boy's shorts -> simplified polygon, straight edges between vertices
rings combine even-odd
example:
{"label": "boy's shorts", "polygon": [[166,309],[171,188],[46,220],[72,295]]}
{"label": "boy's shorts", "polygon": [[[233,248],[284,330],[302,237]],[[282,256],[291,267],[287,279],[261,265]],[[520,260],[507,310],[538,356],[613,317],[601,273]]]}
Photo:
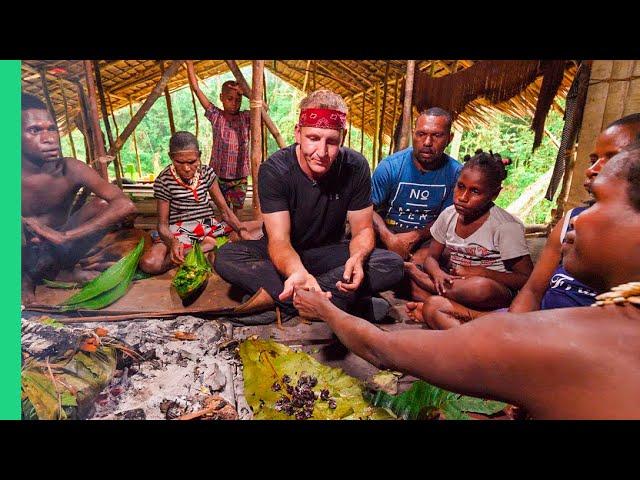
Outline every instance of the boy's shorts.
{"label": "boy's shorts", "polygon": [[246,196],[247,188],[247,176],[239,179],[228,179],[218,178],[219,185],[226,202],[234,207],[239,209],[243,207]]}
{"label": "boy's shorts", "polygon": [[[180,221],[169,225],[170,232],[174,237],[178,239],[185,248],[190,248],[194,241],[201,241],[206,237],[214,238],[227,235],[234,230],[224,221],[218,222],[214,217],[202,219],[185,221]],[[150,233],[154,243],[160,243],[163,241],[155,230]]]}

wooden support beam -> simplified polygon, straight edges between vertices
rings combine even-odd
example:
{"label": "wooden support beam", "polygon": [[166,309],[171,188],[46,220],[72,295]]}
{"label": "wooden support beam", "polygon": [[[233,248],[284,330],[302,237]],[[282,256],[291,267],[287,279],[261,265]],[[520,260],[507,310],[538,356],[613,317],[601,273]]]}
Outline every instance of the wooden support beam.
{"label": "wooden support beam", "polygon": [[80,115],[83,128],[79,129],[83,137],[85,148],[85,160],[87,164],[92,165],[95,169],[95,164],[93,163],[94,155],[92,148],[92,143],[88,137],[91,131],[91,129],[89,125],[87,103],[82,84],[78,81],[75,85],[78,96],[78,103],[80,107]]}
{"label": "wooden support beam", "polygon": [[109,150],[109,154],[111,155],[120,150],[128,138],[145,115],[162,93],[169,80],[178,70],[182,62],[181,60],[174,60],[173,62],[165,72],[159,81],[129,123],[125,128],[122,133],[114,143],[114,148]]}
{"label": "wooden support beam", "polygon": [[380,89],[379,84],[376,84],[375,92],[374,115],[374,126],[373,141],[371,159],[372,165],[372,169],[375,169],[377,162],[378,143],[380,120]]}
{"label": "wooden support beam", "polygon": [[104,143],[99,123],[97,104],[97,99],[94,75],[92,62],[88,59],[83,61],[85,69],[87,89],[88,93],[88,108],[89,118],[93,131],[93,143],[95,155],[94,161],[99,174],[107,181],[109,181],[107,165],[104,161],[106,155]]}
{"label": "wooden support beam", "polygon": [[399,83],[396,75],[393,89],[394,93],[393,112],[392,122],[391,124],[392,132],[391,139],[389,147],[388,155],[391,155],[394,142],[395,142],[395,135],[393,134],[393,130],[396,123],[397,105],[397,101],[399,96],[398,87]]}
{"label": "wooden support beam", "polygon": [[[116,138],[119,136],[119,129],[111,99],[111,95],[107,93],[107,99],[111,116],[115,130]],[[116,157],[121,170],[121,174],[124,178],[124,172],[122,163],[122,159],[121,152],[118,152]]]}
{"label": "wooden support beam", "polygon": [[195,124],[195,132],[196,140],[198,140],[199,134],[199,119],[198,110],[194,93],[193,88],[189,88],[190,94],[191,92],[191,97],[194,110]]}
{"label": "wooden support beam", "polygon": [[[113,148],[113,136],[111,130],[104,91],[101,78],[98,61],[94,60],[92,63],[97,89],[100,99],[100,104],[103,122],[105,127],[110,148]],[[116,177],[116,181],[119,188],[122,189],[122,175],[123,173],[121,164],[118,156],[116,155],[114,159],[114,170]],[[87,82],[94,81],[87,76]]]}
{"label": "wooden support beam", "polygon": [[254,60],[252,67],[252,92],[250,104],[251,122],[251,170],[253,190],[252,198],[254,211],[254,218],[259,218],[261,214],[260,209],[258,185],[258,172],[262,157],[261,145],[262,141],[261,126],[261,113],[263,101],[263,80],[264,60]]}
{"label": "wooden support beam", "polygon": [[[132,134],[134,148],[136,157],[138,173],[140,178],[142,178],[142,173],[141,162],[139,153],[137,143],[135,128]],[[129,105],[130,121],[133,120],[133,111],[131,98],[129,97],[128,101]]]}
{"label": "wooden support beam", "polygon": [[48,111],[57,127],[56,114],[50,96],[46,78],[45,68],[43,67],[40,71],[40,77],[47,107]]}
{"label": "wooden support beam", "polygon": [[312,60],[307,60],[307,66],[306,64],[305,74],[303,82],[303,86],[302,90],[305,94],[307,91],[307,86],[309,75],[309,69],[311,61]]}
{"label": "wooden support beam", "polygon": [[59,89],[60,89],[63,100],[64,111],[65,115],[65,120],[67,127],[68,135],[71,148],[73,158],[77,158],[77,155],[72,135],[72,131],[68,109],[68,104],[64,86],[62,82],[59,78],[57,80]]}
{"label": "wooden support beam", "polygon": [[401,135],[398,147],[398,150],[403,150],[408,146],[409,140],[408,138],[411,126],[412,114],[412,98],[414,78],[415,68],[415,60],[407,60],[407,67],[405,79],[405,86],[404,101],[402,117]]}
{"label": "wooden support beam", "polygon": [[[266,106],[263,105],[261,111],[262,119],[270,132],[272,134],[280,148],[286,147],[286,144],[277,127],[268,114]],[[247,82],[237,64],[234,60],[225,60],[241,88],[245,96],[251,99],[251,90]]]}
{"label": "wooden support beam", "polygon": [[380,121],[379,131],[378,148],[377,160],[379,164],[382,154],[384,125],[386,104],[387,100],[388,86],[389,66],[391,61],[387,60],[387,64],[385,70],[384,87],[383,91],[382,104],[380,115],[381,116]]}
{"label": "wooden support beam", "polygon": [[[170,93],[167,85],[164,89],[164,93],[170,128],[172,136],[176,131],[173,113]],[[159,61],[161,74],[164,74],[164,61]]]}

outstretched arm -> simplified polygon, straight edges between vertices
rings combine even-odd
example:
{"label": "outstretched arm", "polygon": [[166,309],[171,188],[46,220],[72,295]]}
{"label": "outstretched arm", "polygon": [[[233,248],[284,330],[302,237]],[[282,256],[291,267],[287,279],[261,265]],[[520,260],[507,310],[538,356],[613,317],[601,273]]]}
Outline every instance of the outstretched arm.
{"label": "outstretched arm", "polygon": [[201,90],[199,86],[197,77],[196,77],[194,65],[192,60],[187,60],[186,63],[188,76],[190,85],[204,109],[207,110],[211,108],[212,104],[206,96]]}
{"label": "outstretched arm", "polygon": [[454,329],[439,331],[416,329],[387,332],[360,318],[347,314],[322,297],[311,292],[296,290],[294,305],[302,316],[319,318],[325,321],[349,350],[378,367],[402,371],[449,390],[471,395],[515,401],[521,398],[520,383],[526,380],[526,376],[519,377],[514,375],[514,366],[523,365],[520,358],[526,340],[522,326],[528,319],[514,323],[513,315],[501,314],[491,314]]}

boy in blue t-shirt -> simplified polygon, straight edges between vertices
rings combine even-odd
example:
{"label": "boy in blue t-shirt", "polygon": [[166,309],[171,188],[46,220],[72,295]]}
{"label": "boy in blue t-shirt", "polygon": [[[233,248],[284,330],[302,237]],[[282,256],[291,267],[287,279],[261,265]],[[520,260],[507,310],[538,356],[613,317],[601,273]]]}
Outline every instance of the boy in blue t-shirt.
{"label": "boy in blue t-shirt", "polygon": [[453,190],[462,165],[444,152],[452,137],[451,129],[452,117],[447,111],[434,107],[422,112],[417,119],[413,135],[413,146],[389,156],[379,164],[372,177],[372,200],[377,211],[374,215],[374,227],[385,247],[397,253],[406,260],[410,258],[415,262],[421,263],[423,251],[431,237],[429,229],[438,216],[444,209],[453,204]]}

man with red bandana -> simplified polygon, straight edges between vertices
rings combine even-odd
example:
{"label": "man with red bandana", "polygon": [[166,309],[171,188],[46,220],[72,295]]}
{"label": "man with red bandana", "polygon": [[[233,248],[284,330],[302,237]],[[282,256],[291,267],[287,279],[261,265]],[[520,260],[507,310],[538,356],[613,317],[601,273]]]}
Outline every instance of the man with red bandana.
{"label": "man with red bandana", "polygon": [[[261,166],[258,177],[260,201],[263,215],[265,238],[255,241],[243,241],[223,246],[216,256],[214,267],[222,278],[252,294],[263,287],[288,317],[297,314],[292,302],[294,288],[321,291],[336,305],[347,311],[358,312],[368,320],[376,320],[385,315],[388,305],[384,300],[372,298],[374,293],[387,289],[402,279],[403,273],[403,258],[392,252],[374,248],[375,238],[372,221],[371,180],[368,162],[360,153],[342,146],[346,130],[347,105],[340,96],[327,90],[317,90],[301,101],[299,121],[295,128],[296,143],[275,153]],[[345,221],[350,223],[351,240],[344,240]],[[276,318],[268,311],[259,322],[264,323]]]}

